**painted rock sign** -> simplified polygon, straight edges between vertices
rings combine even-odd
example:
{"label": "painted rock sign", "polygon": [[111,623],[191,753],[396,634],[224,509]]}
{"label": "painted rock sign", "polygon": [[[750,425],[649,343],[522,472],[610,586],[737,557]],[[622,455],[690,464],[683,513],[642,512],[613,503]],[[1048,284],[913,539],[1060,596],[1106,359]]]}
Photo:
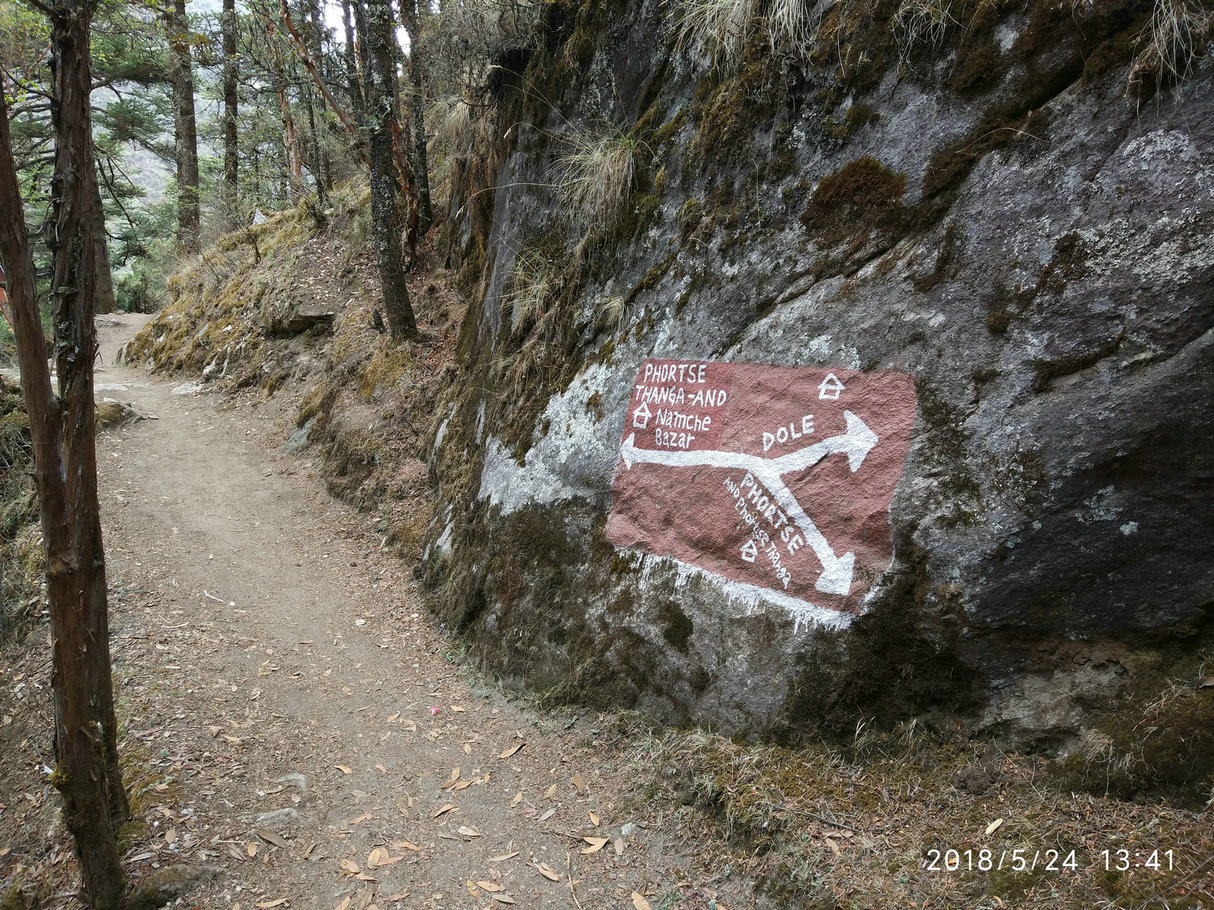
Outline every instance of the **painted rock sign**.
{"label": "painted rock sign", "polygon": [[742,363],[647,360],[639,370],[629,405],[613,486],[614,502],[606,533],[612,544],[675,558],[738,583],[769,589],[808,606],[856,613],[876,577],[887,568],[893,555],[888,509],[908,451],[916,409],[913,377],[900,373],[776,367]]}

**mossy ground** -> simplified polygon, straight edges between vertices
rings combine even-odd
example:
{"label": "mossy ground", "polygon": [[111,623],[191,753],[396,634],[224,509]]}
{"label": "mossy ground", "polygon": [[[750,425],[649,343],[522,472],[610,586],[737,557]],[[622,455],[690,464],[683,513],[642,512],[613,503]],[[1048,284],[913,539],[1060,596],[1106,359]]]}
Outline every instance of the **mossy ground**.
{"label": "mossy ground", "polygon": [[1057,762],[1053,770],[1069,789],[1144,802],[1164,800],[1196,810],[1214,804],[1214,646],[1208,626],[1204,634],[1205,646],[1193,643],[1151,647],[1112,644],[1103,656],[1116,661],[1126,669],[1127,684],[1095,713],[1079,744]]}
{"label": "mossy ground", "polygon": [[[1045,758],[1001,752],[988,744],[926,731],[913,721],[879,734],[861,721],[845,746],[812,745],[795,749],[739,744],[705,732],[666,733],[642,739],[636,756],[637,769],[651,781],[652,806],[679,805],[665,820],[692,835],[696,848],[722,875],[753,875],[758,889],[779,906],[855,910],[891,907],[1143,908],[1196,910],[1214,899],[1209,862],[1214,853],[1214,833],[1207,812],[1124,802],[1108,795],[1076,794],[1051,774]],[[1146,862],[1154,852],[1161,868],[1117,869],[1122,848]],[[1051,849],[1059,857],[1048,869]]]}

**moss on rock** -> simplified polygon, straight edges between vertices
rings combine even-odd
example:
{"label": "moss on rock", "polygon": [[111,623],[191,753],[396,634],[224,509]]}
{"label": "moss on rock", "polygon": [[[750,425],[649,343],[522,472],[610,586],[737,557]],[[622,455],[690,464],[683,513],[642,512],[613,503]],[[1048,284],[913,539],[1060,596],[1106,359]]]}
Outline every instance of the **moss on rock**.
{"label": "moss on rock", "polygon": [[903,199],[906,189],[906,175],[892,171],[874,157],[866,155],[851,161],[838,171],[821,179],[801,217],[802,224],[829,244],[837,243],[847,238],[874,232],[893,233],[900,229],[904,215]]}

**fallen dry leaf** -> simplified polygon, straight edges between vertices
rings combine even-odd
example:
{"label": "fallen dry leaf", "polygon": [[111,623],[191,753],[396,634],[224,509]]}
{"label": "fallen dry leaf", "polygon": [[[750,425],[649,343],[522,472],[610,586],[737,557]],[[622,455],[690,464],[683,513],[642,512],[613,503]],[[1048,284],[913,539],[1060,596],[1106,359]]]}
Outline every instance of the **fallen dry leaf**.
{"label": "fallen dry leaf", "polygon": [[624,842],[622,838],[618,837],[613,841],[613,847],[618,857],[624,853]]}
{"label": "fallen dry leaf", "polygon": [[553,869],[545,863],[533,863],[532,866],[543,876],[551,881],[558,882],[561,880],[560,875]]}
{"label": "fallen dry leaf", "polygon": [[271,901],[256,903],[256,907],[262,910],[269,910],[272,908],[280,906],[287,903],[288,899],[286,898],[282,898]]}
{"label": "fallen dry leaf", "polygon": [[591,822],[594,827],[600,827],[600,817],[593,812],[589,812],[589,818]]}
{"label": "fallen dry leaf", "polygon": [[589,846],[579,851],[583,854],[587,855],[595,853],[602,849],[608,843],[610,839],[606,837],[596,837],[586,836],[582,838]]}
{"label": "fallen dry leaf", "polygon": [[489,862],[494,863],[499,863],[513,858],[519,855],[518,851],[513,852],[496,856],[490,858]]}
{"label": "fallen dry leaf", "polygon": [[348,775],[352,773],[352,769],[345,765],[338,764],[333,767]]}
{"label": "fallen dry leaf", "polygon": [[580,773],[575,772],[571,777],[571,781],[573,784],[579,795],[584,795],[587,791],[587,787]]}
{"label": "fallen dry leaf", "polygon": [[515,900],[507,895],[505,894],[496,894],[496,893],[489,896],[498,903],[510,905],[515,904]]}
{"label": "fallen dry leaf", "polygon": [[631,894],[631,900],[635,910],[653,910],[647,899],[639,893],[634,890]]}
{"label": "fallen dry leaf", "polygon": [[351,904],[351,898],[348,896],[342,900],[342,901],[334,910],[348,910]]}
{"label": "fallen dry leaf", "polygon": [[392,846],[413,851],[420,851],[421,848],[416,844],[408,841],[399,841],[393,842]]}
{"label": "fallen dry leaf", "polygon": [[440,789],[447,789],[451,787],[459,780],[461,772],[461,767],[455,767],[450,776],[444,784],[440,786]]}
{"label": "fallen dry leaf", "polygon": [[380,847],[376,847],[369,855],[367,861],[367,867],[374,868],[383,864],[388,857],[387,851]]}
{"label": "fallen dry leaf", "polygon": [[522,793],[519,791],[511,801],[510,805],[513,806],[518,805],[522,801],[523,797]]}
{"label": "fallen dry leaf", "polygon": [[444,806],[435,812],[432,816],[432,818],[437,818],[449,812],[456,810],[456,807],[452,804],[445,804]]}
{"label": "fallen dry leaf", "polygon": [[506,759],[514,755],[526,745],[525,742],[520,742],[504,750],[499,754],[499,758]]}
{"label": "fallen dry leaf", "polygon": [[251,858],[256,858],[258,851],[258,845],[250,842],[251,843],[246,844],[246,851],[247,855]]}
{"label": "fallen dry leaf", "polygon": [[339,862],[342,869],[348,873],[354,875],[359,874],[361,870],[357,863],[347,858],[342,858]]}
{"label": "fallen dry leaf", "polygon": [[558,785],[554,783],[547,790],[544,795],[544,799],[550,799],[557,793]]}
{"label": "fallen dry leaf", "polygon": [[465,713],[465,708],[458,706],[454,705],[450,705],[451,712],[460,713]]}
{"label": "fallen dry leaf", "polygon": [[987,826],[984,834],[989,835],[995,832],[1003,823],[1003,817],[996,819]]}
{"label": "fallen dry leaf", "polygon": [[473,838],[482,836],[481,833],[474,828],[467,826],[459,826],[458,833],[466,837]]}
{"label": "fallen dry leaf", "polygon": [[288,842],[280,836],[268,830],[260,828],[255,828],[254,832],[258,837],[267,842],[282,849],[287,849],[289,846]]}
{"label": "fallen dry leaf", "polygon": [[386,723],[390,724],[398,720],[401,715],[399,712],[393,714],[388,717]]}
{"label": "fallen dry leaf", "polygon": [[481,880],[476,882],[477,886],[489,893],[495,893],[503,890],[503,886],[493,882]]}

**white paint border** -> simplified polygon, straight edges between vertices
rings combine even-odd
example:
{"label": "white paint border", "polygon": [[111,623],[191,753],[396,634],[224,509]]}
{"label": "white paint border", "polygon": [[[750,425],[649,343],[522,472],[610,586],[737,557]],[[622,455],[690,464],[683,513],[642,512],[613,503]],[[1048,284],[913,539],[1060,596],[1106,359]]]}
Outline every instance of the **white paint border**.
{"label": "white paint border", "polygon": [[646,583],[653,569],[663,563],[675,566],[677,574],[675,585],[677,591],[686,586],[690,578],[698,576],[708,581],[724,593],[731,604],[740,604],[748,616],[758,613],[763,605],[784,609],[794,621],[794,634],[800,634],[803,627],[822,628],[834,631],[848,628],[857,617],[852,614],[829,609],[763,586],[735,581],[704,568],[669,556],[665,556],[634,548],[615,546],[617,552],[641,555],[641,584]]}

